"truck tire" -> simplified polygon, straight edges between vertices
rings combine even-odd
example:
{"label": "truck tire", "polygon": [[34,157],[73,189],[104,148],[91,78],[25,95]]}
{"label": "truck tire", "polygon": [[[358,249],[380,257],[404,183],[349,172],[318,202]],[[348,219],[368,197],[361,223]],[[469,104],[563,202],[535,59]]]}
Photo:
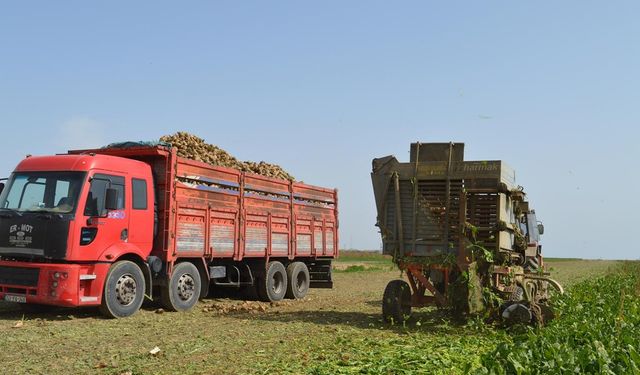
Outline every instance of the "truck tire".
{"label": "truck tire", "polygon": [[285,296],[287,289],[287,273],[283,264],[277,261],[272,261],[267,264],[265,275],[256,280],[256,288],[258,296],[262,301],[269,302],[274,302],[281,301]]}
{"label": "truck tire", "polygon": [[308,268],[304,262],[293,262],[286,267],[288,281],[287,285],[287,289],[285,297],[291,299],[302,299],[307,295],[310,283],[310,277]]}
{"label": "truck tire", "polygon": [[183,262],[175,265],[171,276],[167,285],[161,288],[161,301],[163,306],[170,311],[187,311],[194,307],[200,298],[201,288],[201,281],[200,274],[196,266],[189,262]]}
{"label": "truck tire", "polygon": [[387,285],[383,294],[382,309],[383,317],[386,322],[397,324],[402,324],[408,319],[411,313],[411,290],[409,284],[402,280],[392,280]]}
{"label": "truck tire", "polygon": [[100,310],[103,315],[109,318],[121,318],[130,316],[136,313],[140,308],[144,300],[145,288],[145,281],[143,273],[139,266],[134,262],[123,260],[112,264],[108,272],[105,282]]}

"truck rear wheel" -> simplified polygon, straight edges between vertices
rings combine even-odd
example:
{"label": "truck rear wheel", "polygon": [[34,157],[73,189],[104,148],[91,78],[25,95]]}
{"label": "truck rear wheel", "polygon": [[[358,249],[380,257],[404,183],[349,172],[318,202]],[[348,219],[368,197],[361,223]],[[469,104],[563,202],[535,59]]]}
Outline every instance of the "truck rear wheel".
{"label": "truck rear wheel", "polygon": [[383,294],[382,309],[384,321],[400,324],[406,321],[409,317],[411,313],[411,290],[408,284],[402,280],[393,280],[388,283]]}
{"label": "truck rear wheel", "polygon": [[190,309],[196,304],[200,297],[201,289],[201,281],[200,274],[196,266],[189,262],[183,262],[175,265],[170,279],[167,286],[161,287],[161,300],[162,304],[167,310],[174,311],[185,311]]}
{"label": "truck rear wheel", "polygon": [[145,286],[145,280],[141,269],[133,262],[124,260],[114,263],[109,270],[105,282],[100,310],[103,315],[110,318],[121,318],[130,316],[136,313],[140,308],[144,300]]}
{"label": "truck rear wheel", "polygon": [[295,299],[301,299],[305,297],[309,289],[310,277],[308,268],[304,262],[293,262],[287,266],[287,277],[288,281],[287,286],[286,298]]}
{"label": "truck rear wheel", "polygon": [[256,285],[257,293],[260,299],[266,302],[274,302],[281,301],[285,296],[287,289],[287,273],[283,264],[277,261],[272,261],[267,264],[265,275],[259,278]]}

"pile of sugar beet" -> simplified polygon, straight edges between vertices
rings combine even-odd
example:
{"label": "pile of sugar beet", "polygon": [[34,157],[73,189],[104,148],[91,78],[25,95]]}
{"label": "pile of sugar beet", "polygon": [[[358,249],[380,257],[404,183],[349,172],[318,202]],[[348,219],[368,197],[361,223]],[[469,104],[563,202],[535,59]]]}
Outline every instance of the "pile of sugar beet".
{"label": "pile of sugar beet", "polygon": [[268,177],[291,180],[289,181],[295,181],[294,177],[277,165],[264,162],[240,161],[224,150],[214,145],[207,143],[201,138],[186,132],[178,132],[172,135],[161,136],[160,141],[170,144],[178,149],[178,156],[198,161],[204,162],[211,165],[233,168],[246,172],[254,173]]}

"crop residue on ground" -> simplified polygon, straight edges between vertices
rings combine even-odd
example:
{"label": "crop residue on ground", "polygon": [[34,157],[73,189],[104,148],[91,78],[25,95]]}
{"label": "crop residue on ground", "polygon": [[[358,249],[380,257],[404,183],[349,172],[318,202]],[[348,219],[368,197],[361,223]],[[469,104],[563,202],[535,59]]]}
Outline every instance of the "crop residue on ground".
{"label": "crop residue on ground", "polygon": [[[192,311],[184,313],[158,312],[159,305],[148,304],[135,317],[119,320],[103,319],[95,309],[58,309],[45,313],[27,313],[14,304],[0,304],[0,347],[5,348],[0,354],[4,373],[120,374],[175,373],[243,374],[252,373],[369,373],[376,374],[425,372],[430,373],[457,374],[496,367],[508,368],[500,345],[516,345],[511,350],[518,355],[516,340],[539,337],[538,331],[519,333],[492,328],[474,320],[462,325],[450,320],[445,313],[436,309],[419,309],[405,326],[383,324],[380,310],[381,296],[387,282],[401,275],[388,258],[378,255],[345,252],[335,267],[344,269],[359,264],[366,266],[365,271],[335,272],[335,289],[313,289],[303,301],[286,300],[275,305],[238,298],[216,297],[202,301]],[[557,278],[564,284],[586,272],[595,280],[604,275],[607,281],[620,272],[620,262],[571,260],[564,262],[548,262]],[[583,309],[602,308],[606,311],[619,312],[621,291],[603,302],[615,307],[600,306],[599,298],[586,292],[600,284],[592,280],[592,284],[572,284],[569,289],[572,298],[584,299]],[[637,324],[638,295],[632,290],[640,287],[640,282],[625,289],[622,320],[605,320],[602,324]],[[623,357],[620,350],[628,336],[622,333],[619,345],[612,346],[603,339],[589,347],[606,354],[612,362]],[[602,283],[613,288],[624,283],[624,279]],[[485,356],[495,357],[495,365],[487,361]],[[562,328],[550,326],[540,332]],[[519,364],[527,364],[526,360],[517,357]],[[563,315],[556,324],[566,321]]]}

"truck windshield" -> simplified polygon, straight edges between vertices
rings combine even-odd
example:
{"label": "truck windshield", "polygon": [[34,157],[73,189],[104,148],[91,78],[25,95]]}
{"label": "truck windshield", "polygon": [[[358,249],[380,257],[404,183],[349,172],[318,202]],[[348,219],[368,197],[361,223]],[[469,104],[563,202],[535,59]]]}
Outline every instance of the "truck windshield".
{"label": "truck windshield", "polygon": [[0,196],[0,208],[10,209],[21,212],[71,213],[75,211],[85,172],[16,172],[11,175],[4,190]]}

